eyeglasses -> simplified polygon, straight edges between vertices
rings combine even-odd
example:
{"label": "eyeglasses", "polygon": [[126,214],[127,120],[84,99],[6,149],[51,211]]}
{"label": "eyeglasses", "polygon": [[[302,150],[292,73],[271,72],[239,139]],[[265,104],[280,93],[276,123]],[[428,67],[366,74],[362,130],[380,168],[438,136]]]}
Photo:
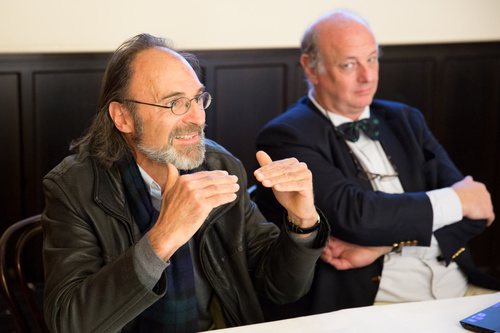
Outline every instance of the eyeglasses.
{"label": "eyeglasses", "polygon": [[358,178],[363,180],[372,181],[378,178],[381,181],[387,181],[392,180],[398,177],[399,175],[396,167],[393,163],[390,155],[388,155],[381,141],[379,141],[387,157],[389,162],[393,168],[396,174],[387,175],[383,174],[374,173],[364,170],[360,163],[347,143],[346,145],[350,155],[355,165],[357,173]]}
{"label": "eyeglasses", "polygon": [[173,114],[178,115],[183,115],[188,112],[190,108],[192,100],[196,102],[201,110],[205,110],[210,106],[212,99],[211,95],[207,92],[203,92],[203,93],[195,96],[194,98],[190,99],[186,97],[182,97],[174,100],[170,102],[166,105],[162,105],[147,103],[129,99],[125,99],[124,101],[134,103],[152,106],[163,108],[170,109]]}

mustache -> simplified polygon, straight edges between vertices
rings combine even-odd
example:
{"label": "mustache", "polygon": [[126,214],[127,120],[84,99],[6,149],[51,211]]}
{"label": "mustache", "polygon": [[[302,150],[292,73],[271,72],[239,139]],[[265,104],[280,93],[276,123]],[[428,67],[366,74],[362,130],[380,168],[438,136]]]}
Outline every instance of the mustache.
{"label": "mustache", "polygon": [[207,126],[206,124],[200,125],[202,126],[192,124],[184,126],[174,128],[170,134],[170,140],[168,141],[172,141],[174,137],[181,135],[185,133],[196,132],[201,136],[204,132],[204,131]]}

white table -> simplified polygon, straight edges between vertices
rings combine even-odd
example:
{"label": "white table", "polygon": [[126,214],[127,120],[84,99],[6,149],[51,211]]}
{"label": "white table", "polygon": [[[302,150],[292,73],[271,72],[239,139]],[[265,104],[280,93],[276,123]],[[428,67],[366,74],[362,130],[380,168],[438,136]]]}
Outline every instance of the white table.
{"label": "white table", "polygon": [[459,321],[479,311],[500,301],[500,292],[494,294],[430,301],[394,304],[356,308],[336,311],[324,314],[303,317],[221,330],[221,333],[274,333],[278,332],[295,333],[334,333],[399,332],[438,333],[471,332],[462,328]]}

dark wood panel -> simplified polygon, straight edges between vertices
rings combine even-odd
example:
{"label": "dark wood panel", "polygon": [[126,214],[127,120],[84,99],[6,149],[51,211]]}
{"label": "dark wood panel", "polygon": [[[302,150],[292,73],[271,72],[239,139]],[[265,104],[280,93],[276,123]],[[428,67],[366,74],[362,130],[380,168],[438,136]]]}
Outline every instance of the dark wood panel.
{"label": "dark wood panel", "polygon": [[499,141],[498,130],[498,122],[500,110],[498,102],[500,75],[500,59],[492,59],[479,58],[475,59],[455,59],[447,61],[444,67],[444,88],[441,97],[445,106],[440,110],[438,120],[441,125],[440,134],[443,144],[454,161],[459,164],[465,173],[479,174],[483,176],[482,181],[492,184],[495,177],[495,163],[477,163],[478,160],[487,162],[496,155],[496,145]]}
{"label": "dark wood panel", "polygon": [[[500,170],[499,158],[500,154],[500,125],[500,101],[499,97],[500,87],[500,58],[478,57],[459,58],[453,57],[447,61],[443,67],[443,83],[442,98],[443,106],[438,115],[439,129],[437,133],[451,158],[465,175],[473,175],[474,179],[486,183],[490,191],[495,207],[500,207],[500,186],[498,174]],[[496,267],[494,273],[500,275],[500,262],[497,256],[491,254],[500,253],[500,225],[497,221],[480,236],[471,243],[477,264],[484,267]]]}
{"label": "dark wood panel", "polygon": [[[79,53],[74,54],[0,54],[0,130],[2,150],[2,169],[0,177],[3,210],[8,216],[0,222],[1,231],[16,220],[40,212],[43,208],[40,178],[66,155],[69,142],[80,135],[94,113],[101,79],[110,53]],[[424,114],[431,130],[463,172],[485,182],[490,190],[495,207],[500,207],[500,93],[500,42],[385,46],[381,60],[379,89],[376,97],[404,102],[420,109]],[[207,112],[207,136],[214,139],[242,160],[253,182],[252,172],[257,166],[255,159],[254,137],[262,125],[307,93],[307,87],[299,60],[299,49],[265,49],[261,50],[219,50],[194,52],[200,59],[202,70],[201,80],[214,97],[214,104]],[[475,259],[484,269],[500,276],[500,256],[492,255],[500,252],[500,222],[496,223],[472,243]]]}
{"label": "dark wood panel", "polygon": [[[4,108],[14,113],[18,123],[14,121],[0,123],[0,133],[7,133],[19,125],[18,137],[21,145],[15,150],[20,156],[21,161],[16,170],[21,173],[21,180],[14,183],[9,190],[10,195],[5,205],[12,209],[20,207],[21,214],[4,215],[0,223],[0,229],[5,229],[12,223],[23,218],[40,213],[43,208],[43,200],[41,188],[41,178],[50,166],[61,157],[60,151],[43,146],[36,123],[42,119],[38,113],[41,109],[39,102],[45,100],[48,111],[41,122],[57,121],[61,106],[58,101],[62,99],[69,100],[73,98],[74,90],[67,90],[57,95],[50,91],[50,87],[59,85],[56,78],[56,82],[49,82],[45,81],[46,87],[36,84],[37,73],[63,72],[68,71],[75,73],[89,71],[104,71],[109,54],[103,53],[84,53],[64,54],[0,54],[0,75],[16,73],[18,79],[14,92],[0,88],[0,98],[17,96],[18,105],[3,105]],[[61,138],[60,133],[65,132],[65,126],[61,126],[47,135],[54,138]],[[70,81],[78,80],[78,76],[69,75],[66,81],[69,87],[78,84]],[[2,181],[6,180],[14,182],[15,174],[1,174]],[[85,102],[95,103],[95,96]],[[78,137],[81,133],[71,133],[71,137]],[[56,145],[61,146],[68,141],[63,139],[64,143],[57,142]],[[20,197],[13,195],[19,191],[21,193]],[[100,85],[100,77],[95,84]],[[79,101],[78,96],[75,96],[74,100]],[[52,162],[45,163],[41,159]],[[43,93],[37,89],[42,88]],[[44,154],[41,158],[42,150]]]}
{"label": "dark wood panel", "polygon": [[[41,185],[42,177],[60,162],[69,153],[68,149],[71,141],[77,138],[90,124],[92,118],[96,112],[101,81],[104,73],[100,71],[63,71],[61,72],[38,72],[34,74],[35,112],[36,153],[32,162],[38,166],[33,186],[38,193],[37,197],[41,200],[43,199]],[[43,208],[43,202],[36,205]]]}
{"label": "dark wood panel", "polygon": [[[22,214],[22,175],[21,146],[20,115],[19,76],[15,73],[9,74],[0,74],[0,145],[1,143],[0,154],[2,163],[0,163],[0,210],[2,213],[2,219],[9,221],[14,221],[21,218]],[[3,232],[8,226],[4,224],[0,226],[0,232]]]}
{"label": "dark wood panel", "polygon": [[40,166],[44,174],[60,162],[61,158],[67,155],[70,142],[85,130],[90,124],[92,118],[96,112],[101,80],[103,76],[103,72],[62,72],[58,73],[35,73],[35,103],[37,147],[37,157],[40,162]]}
{"label": "dark wood panel", "polygon": [[[299,61],[300,53],[298,49],[253,49],[249,50],[226,50],[204,51],[194,51],[193,53],[199,58],[204,74],[202,81],[206,84],[208,89],[214,91],[216,84],[216,71],[221,68],[228,67],[253,67],[258,66],[267,67],[271,69],[277,66],[282,66],[285,72],[284,75],[286,87],[285,92],[285,105],[281,112],[284,112],[287,106],[296,101],[304,92],[305,83],[303,81],[303,74],[301,70]],[[239,77],[235,74],[232,79],[238,81]],[[247,85],[246,83],[240,88],[245,89]]]}
{"label": "dark wood panel", "polygon": [[253,172],[258,166],[255,156],[255,136],[258,130],[273,118],[280,114],[285,107],[285,75],[286,71],[283,66],[257,66],[251,67],[246,66],[242,67],[225,67],[217,68],[215,72],[215,96],[214,103],[215,123],[208,126],[214,126],[214,139],[235,155],[243,162],[247,169],[249,185],[255,183]]}
{"label": "dark wood panel", "polygon": [[292,81],[293,93],[293,97],[290,103],[288,104],[294,103],[303,96],[307,95],[307,94],[309,90],[308,85],[305,74],[302,67],[298,61],[296,65],[294,68],[295,77],[296,77],[295,81]]}
{"label": "dark wood panel", "polygon": [[380,61],[379,80],[379,86],[375,98],[398,101],[415,107],[422,111],[427,119],[430,119],[429,115],[432,110],[435,70],[434,61],[430,59],[405,61],[403,60],[386,60],[382,57]]}

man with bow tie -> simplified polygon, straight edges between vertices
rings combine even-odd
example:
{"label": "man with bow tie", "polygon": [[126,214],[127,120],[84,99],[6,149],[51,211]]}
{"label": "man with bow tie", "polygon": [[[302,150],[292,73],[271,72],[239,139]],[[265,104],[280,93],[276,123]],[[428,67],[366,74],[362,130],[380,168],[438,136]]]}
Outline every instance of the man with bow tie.
{"label": "man with bow tie", "polygon": [[[312,172],[316,202],[331,223],[331,238],[318,263],[314,284],[310,292],[296,303],[285,306],[272,306],[263,302],[269,320],[325,312],[345,308],[370,305],[379,302],[405,302],[457,297],[500,290],[500,282],[482,273],[474,266],[467,242],[482,232],[495,218],[489,192],[484,185],[462,175],[429,130],[420,111],[405,104],[373,99],[378,85],[379,47],[369,26],[362,18],[347,12],[332,12],[321,17],[305,32],[301,47],[301,62],[310,86],[309,94],[264,127],[257,137],[257,147],[268,152],[273,159],[293,156],[306,163]],[[336,245],[344,241],[366,247],[391,246],[393,250],[377,258],[367,255],[367,260],[354,265],[345,265],[344,260],[335,253]],[[271,197],[270,191],[260,187],[256,194],[256,202],[269,220],[280,221],[282,210]]]}

